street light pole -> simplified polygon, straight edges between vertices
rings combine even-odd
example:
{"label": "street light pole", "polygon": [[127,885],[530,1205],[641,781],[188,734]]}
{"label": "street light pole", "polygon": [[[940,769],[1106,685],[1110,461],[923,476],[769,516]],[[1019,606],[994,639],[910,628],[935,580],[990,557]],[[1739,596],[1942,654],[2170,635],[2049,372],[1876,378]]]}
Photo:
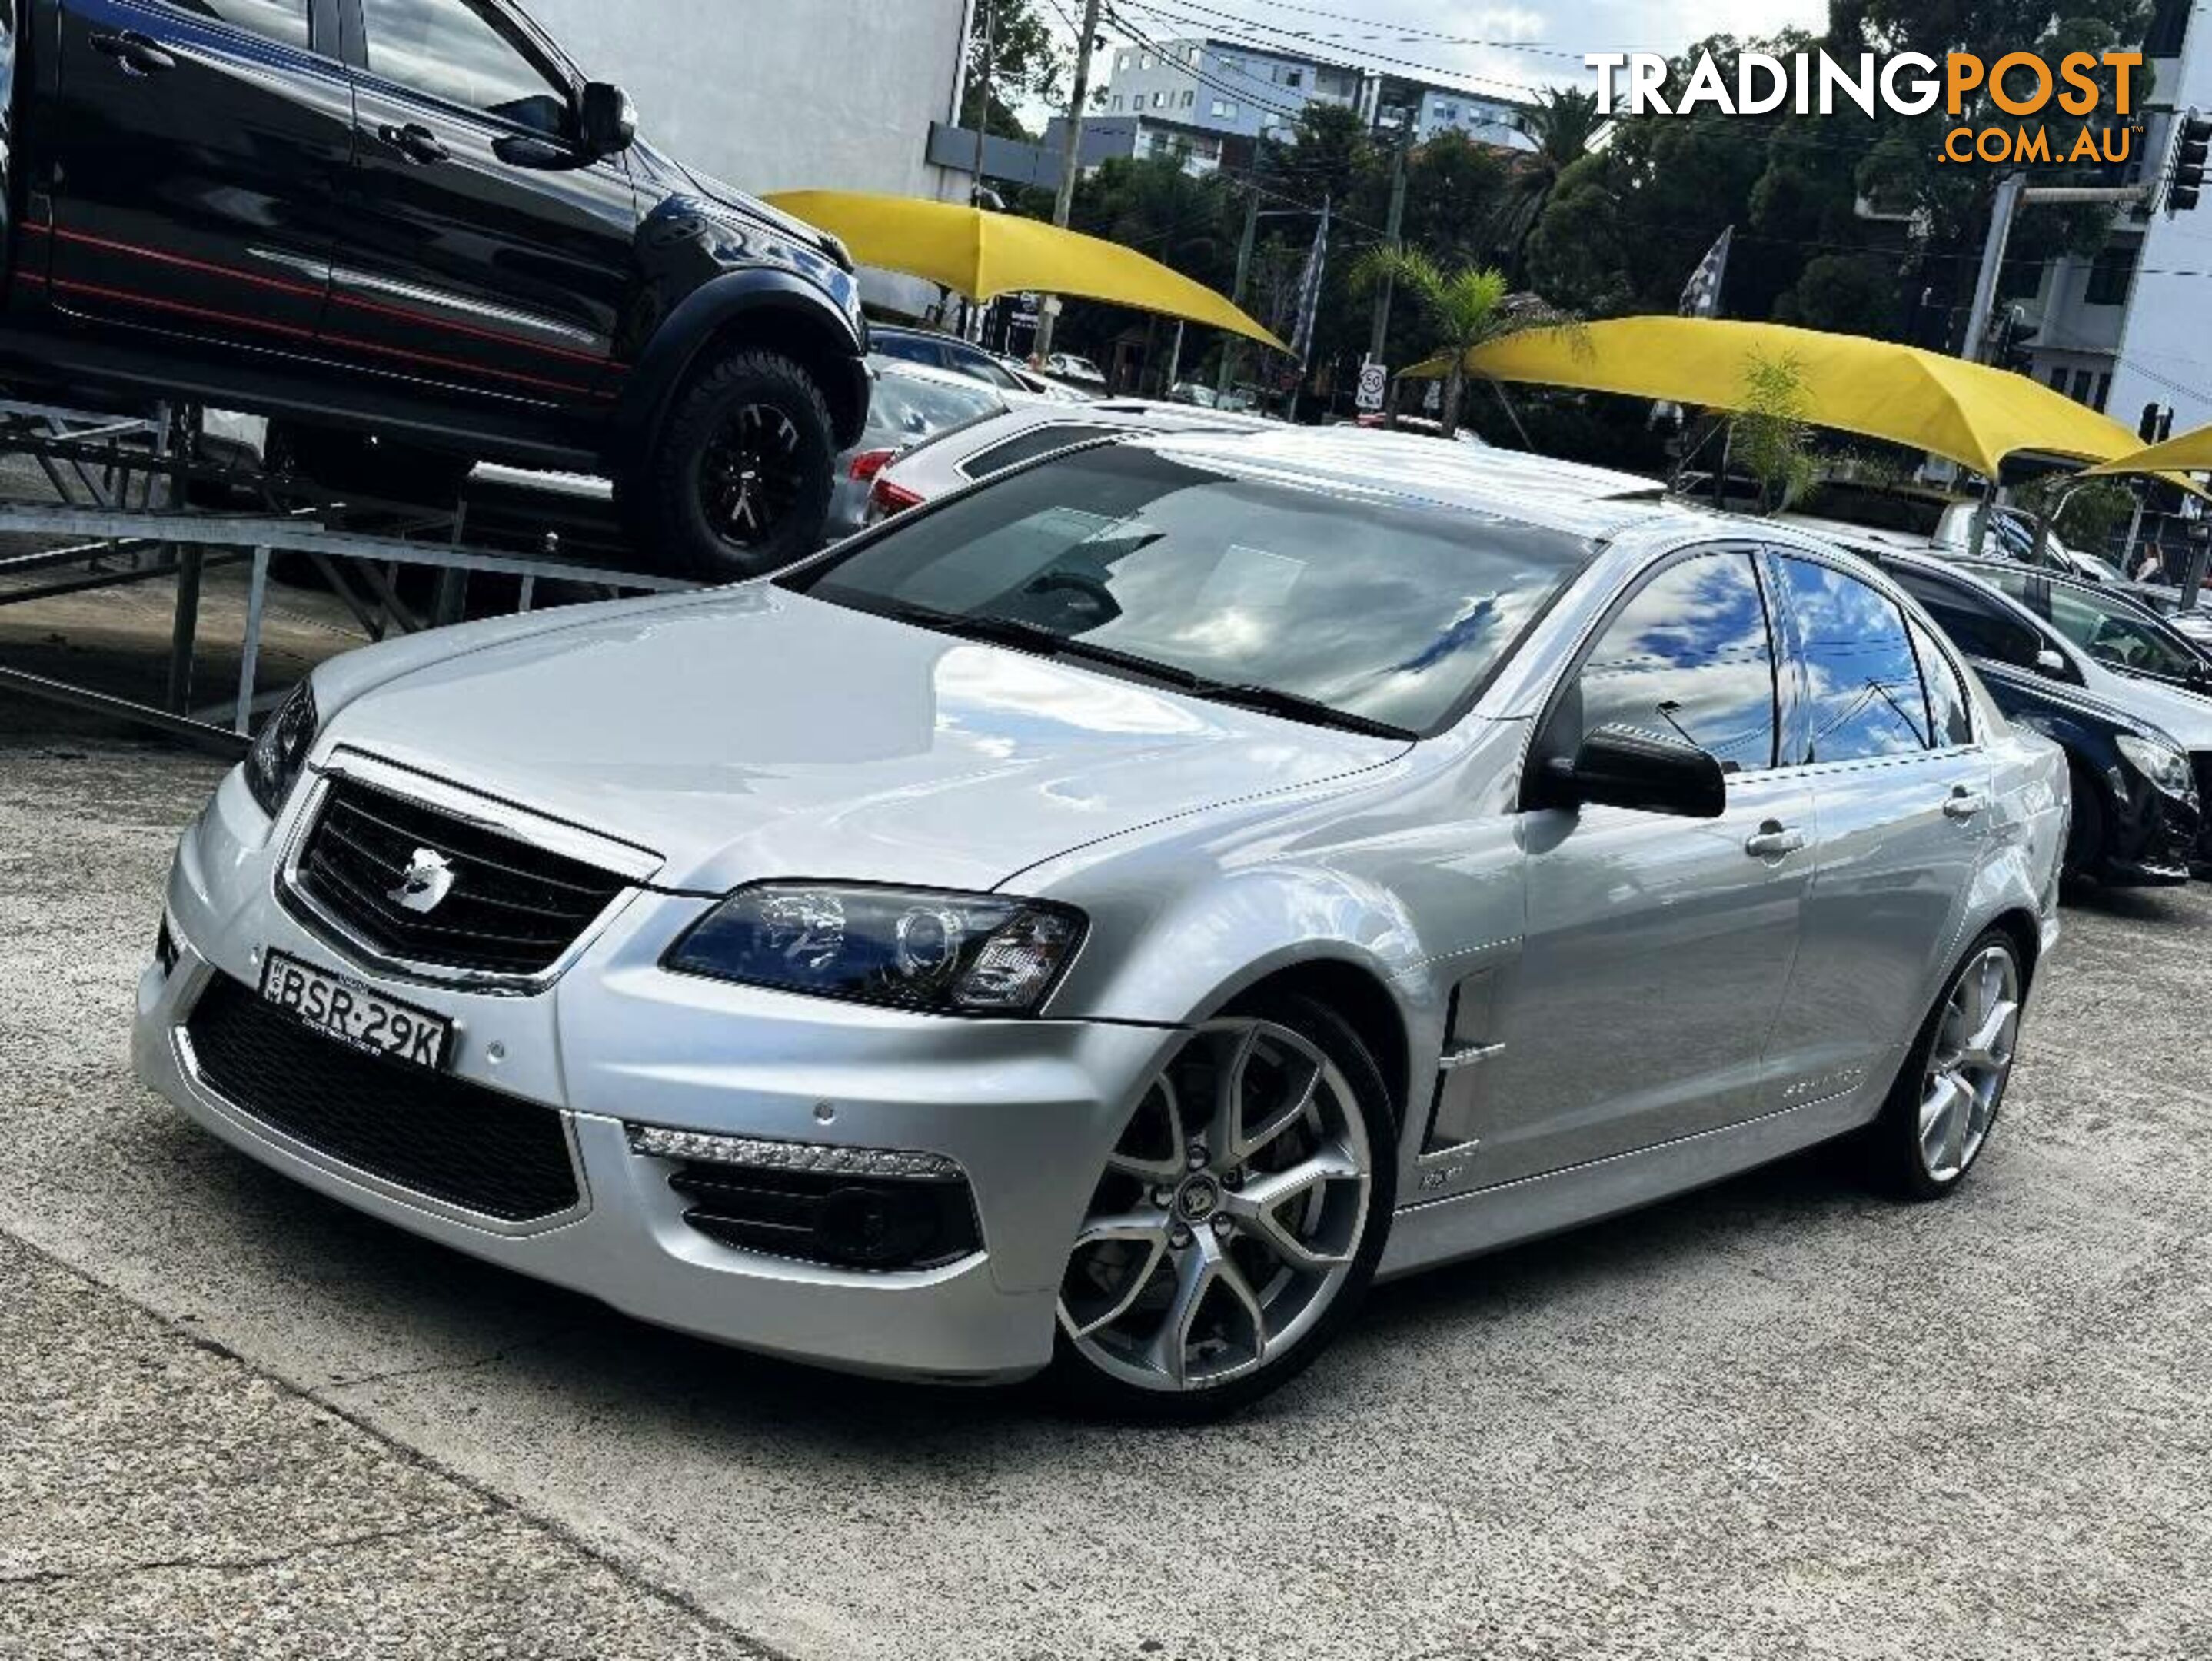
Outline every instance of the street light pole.
{"label": "street light pole", "polygon": [[[1092,54],[1103,0],[1086,0],[1079,29],[1073,88],[1063,140],[1060,169],[1052,222],[1060,229],[1068,227],[1079,167],[1081,121],[1089,97]],[[1056,317],[1050,309],[1042,307],[1033,350],[1041,363],[1052,350]]]}
{"label": "street light pole", "polygon": [[[1246,218],[1240,240],[1231,301],[1241,308],[1244,303],[1248,277],[1255,240],[1259,213],[1259,195],[1256,189],[1249,189]],[[1235,337],[1224,337],[1218,378],[1217,396],[1225,399],[1232,387],[1237,344]]]}

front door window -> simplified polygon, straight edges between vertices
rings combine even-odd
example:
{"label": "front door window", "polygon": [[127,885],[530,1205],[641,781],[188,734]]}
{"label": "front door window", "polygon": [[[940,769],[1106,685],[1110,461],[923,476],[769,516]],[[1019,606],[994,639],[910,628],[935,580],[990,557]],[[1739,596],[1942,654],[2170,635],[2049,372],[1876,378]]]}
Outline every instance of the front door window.
{"label": "front door window", "polygon": [[465,0],[362,0],[368,67],[373,73],[428,97],[551,136],[564,136],[568,122],[568,94],[534,61],[494,14]]}

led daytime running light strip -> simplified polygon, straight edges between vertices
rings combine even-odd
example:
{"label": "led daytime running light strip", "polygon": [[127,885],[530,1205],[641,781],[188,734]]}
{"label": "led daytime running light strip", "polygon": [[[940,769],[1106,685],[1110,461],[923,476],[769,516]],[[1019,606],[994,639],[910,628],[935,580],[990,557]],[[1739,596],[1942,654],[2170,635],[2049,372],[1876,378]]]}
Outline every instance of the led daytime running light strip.
{"label": "led daytime running light strip", "polygon": [[871,1177],[949,1179],[963,1175],[958,1163],[948,1156],[927,1152],[887,1150],[777,1141],[748,1137],[702,1134],[632,1124],[627,1127],[632,1153],[637,1155],[740,1166]]}

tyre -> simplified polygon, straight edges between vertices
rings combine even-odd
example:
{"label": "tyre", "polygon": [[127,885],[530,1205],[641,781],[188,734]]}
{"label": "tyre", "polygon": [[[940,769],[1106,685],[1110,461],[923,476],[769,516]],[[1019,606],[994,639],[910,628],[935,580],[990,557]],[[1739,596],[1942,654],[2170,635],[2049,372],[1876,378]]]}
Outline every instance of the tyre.
{"label": "tyre", "polygon": [[1948,979],[1917,1035],[1872,1134],[1870,1147],[1877,1177],[1884,1186],[1908,1200],[1933,1201],[1954,1192],[1981,1153],[1999,1112],[2011,1070],[2026,981],[2017,946],[2003,931],[1991,928],[1975,940]]}
{"label": "tyre", "polygon": [[717,358],[696,374],[676,398],[654,452],[619,484],[618,502],[640,552],[655,568],[679,570],[708,581],[735,581],[766,574],[813,552],[819,544],[830,502],[836,447],[827,405],[815,380],[798,363],[777,353],[748,350]]}
{"label": "tyre", "polygon": [[270,422],[264,462],[269,474],[290,474],[337,496],[358,496],[424,506],[451,508],[459,501],[473,465],[471,459],[372,434],[308,425],[288,419]]}
{"label": "tyre", "polygon": [[1311,1362],[1358,1305],[1382,1250],[1395,1198],[1396,1132],[1381,1073],[1352,1028],[1325,1006],[1302,996],[1279,995],[1248,1002],[1200,1026],[1150,1084],[1097,1185],[1063,1278],[1053,1381],[1064,1396],[1087,1411],[1141,1420],[1197,1421],[1235,1410],[1287,1382]]}
{"label": "tyre", "polygon": [[2061,870],[2062,880],[2074,882],[2096,876],[2103,866],[2106,841],[2105,812],[2098,782],[2086,769],[2075,763],[2071,767],[2071,809]]}

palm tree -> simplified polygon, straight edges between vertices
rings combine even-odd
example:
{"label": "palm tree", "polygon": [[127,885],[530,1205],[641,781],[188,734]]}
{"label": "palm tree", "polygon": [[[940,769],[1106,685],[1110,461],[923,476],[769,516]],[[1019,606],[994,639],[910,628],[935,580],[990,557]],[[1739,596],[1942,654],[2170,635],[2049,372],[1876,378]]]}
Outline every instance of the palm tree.
{"label": "palm tree", "polygon": [[1442,353],[1449,357],[1441,423],[1447,436],[1455,434],[1466,381],[1468,354],[1490,342],[1531,329],[1572,326],[1572,319],[1532,295],[1511,293],[1505,274],[1493,268],[1465,265],[1447,271],[1420,249],[1385,246],[1372,249],[1353,269],[1352,282],[1364,291],[1387,282],[1413,298],[1425,318]]}
{"label": "palm tree", "polygon": [[1498,220],[1498,242],[1514,273],[1523,271],[1527,244],[1565,169],[1586,153],[1589,142],[1605,121],[1598,113],[1596,93],[1591,89],[1549,88],[1540,93],[1528,124],[1539,146],[1536,151],[1520,159],[1510,178]]}

